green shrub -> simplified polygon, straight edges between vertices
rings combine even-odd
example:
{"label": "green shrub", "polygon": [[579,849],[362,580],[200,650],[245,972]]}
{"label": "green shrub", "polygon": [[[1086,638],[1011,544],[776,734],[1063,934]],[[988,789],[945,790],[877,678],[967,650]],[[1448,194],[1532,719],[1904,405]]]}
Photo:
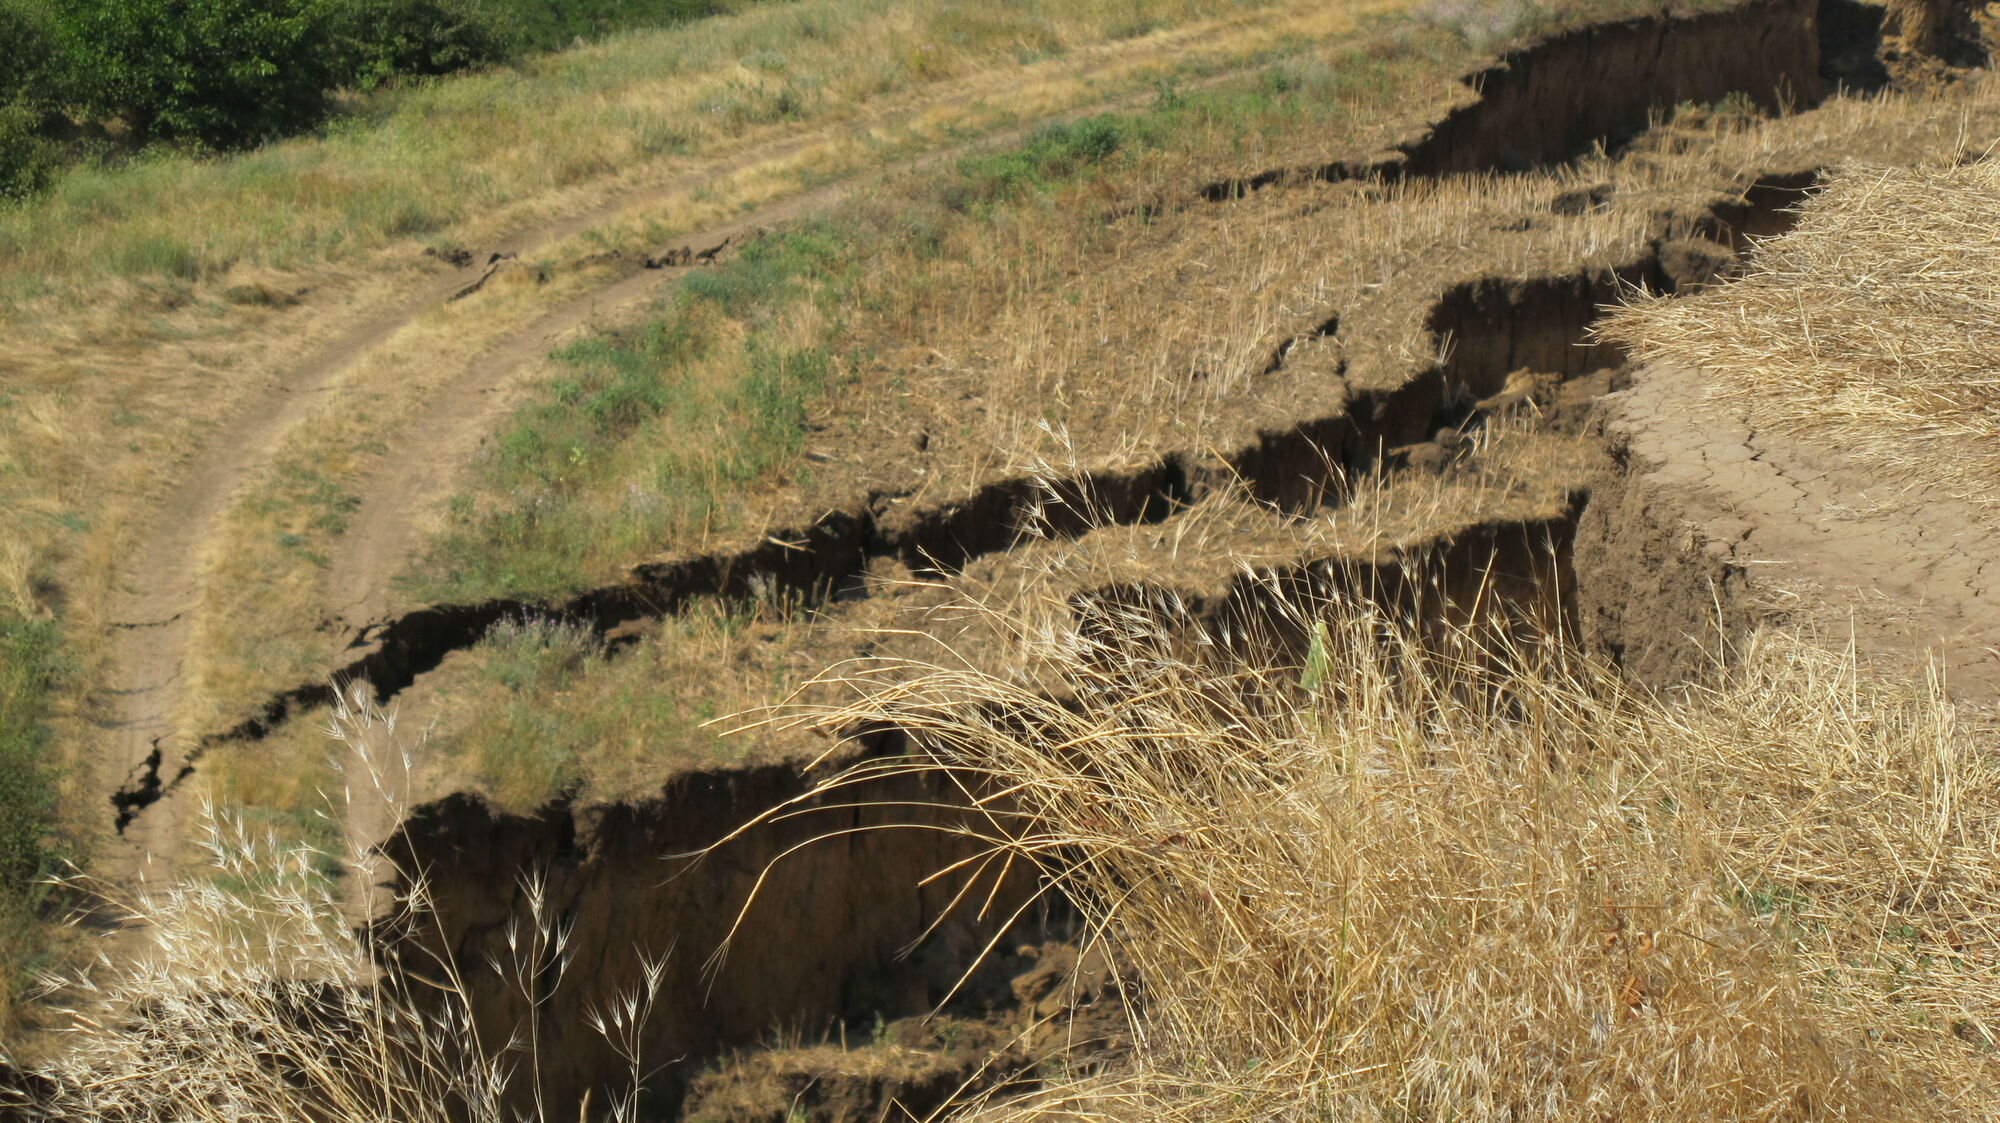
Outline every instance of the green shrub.
{"label": "green shrub", "polygon": [[47,7],[29,0],[0,0],[0,57],[7,61],[0,69],[0,104],[12,104],[35,109],[43,108],[55,92],[54,69],[58,54],[56,30]]}
{"label": "green shrub", "polygon": [[1012,199],[1025,192],[1073,177],[1086,169],[1104,163],[1127,145],[1129,123],[1118,116],[1100,115],[1072,122],[1054,122],[1037,129],[1018,148],[971,157],[961,161],[959,172],[963,182],[947,191],[945,202],[955,210]]}
{"label": "green shrub", "polygon": [[39,193],[49,185],[61,163],[61,150],[46,134],[46,127],[58,98],[58,39],[49,12],[43,5],[19,0],[0,0],[0,74],[0,202],[22,199]]}
{"label": "green shrub", "polygon": [[351,80],[363,88],[372,88],[397,75],[436,76],[502,60],[512,52],[516,35],[507,21],[492,5],[474,0],[347,0],[339,14],[337,33],[346,54],[343,64]]}
{"label": "green shrub", "polygon": [[20,104],[0,103],[0,202],[22,199],[38,194],[50,184],[61,163],[59,147],[38,132],[40,114]]}
{"label": "green shrub", "polygon": [[98,117],[123,119],[137,140],[156,136],[192,139],[213,146],[235,146],[271,138],[316,123],[324,112],[326,92],[342,80],[342,60],[335,34],[337,12],[331,0],[62,0],[58,17],[63,27],[67,93],[81,109]]}

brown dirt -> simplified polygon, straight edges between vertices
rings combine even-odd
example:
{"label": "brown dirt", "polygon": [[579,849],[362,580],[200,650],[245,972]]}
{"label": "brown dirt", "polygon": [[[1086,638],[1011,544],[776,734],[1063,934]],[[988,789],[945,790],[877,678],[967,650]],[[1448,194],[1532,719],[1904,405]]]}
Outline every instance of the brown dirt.
{"label": "brown dirt", "polygon": [[[1955,695],[1981,703],[2000,698],[2000,535],[1975,505],[1942,493],[1895,482],[1845,460],[1836,448],[1816,447],[1752,427],[1744,418],[1705,396],[1699,371],[1654,366],[1635,373],[1632,388],[1605,401],[1603,425],[1622,462],[1618,505],[1592,521],[1594,544],[1582,552],[1605,561],[1611,584],[1593,599],[1593,638],[1640,678],[1660,683],[1684,676],[1714,654],[1716,623],[1738,637],[1754,624],[1780,622],[1840,643],[1850,640],[1865,655],[1905,663],[1928,659],[1941,670]],[[1634,559],[1630,545],[1636,538],[1651,547]]]}

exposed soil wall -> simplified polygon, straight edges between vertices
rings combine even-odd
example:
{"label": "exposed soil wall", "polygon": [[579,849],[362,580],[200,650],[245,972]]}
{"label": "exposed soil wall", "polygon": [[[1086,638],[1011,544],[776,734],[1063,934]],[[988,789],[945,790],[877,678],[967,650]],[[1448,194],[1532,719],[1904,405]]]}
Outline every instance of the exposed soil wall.
{"label": "exposed soil wall", "polygon": [[1744,635],[1766,616],[1749,587],[1748,574],[1681,521],[1674,499],[1646,480],[1643,468],[1614,446],[1615,472],[1593,486],[1590,498],[1578,521],[1574,542],[1575,571],[1581,575],[1572,594],[1579,642],[1635,682],[1655,689],[1678,685],[1717,665],[1719,643]]}
{"label": "exposed soil wall", "polygon": [[1425,139],[1405,149],[1408,173],[1425,175],[1492,170],[1516,171],[1576,157],[1598,143],[1617,144],[1646,128],[1654,116],[1685,102],[1712,102],[1731,95],[1744,95],[1766,110],[1812,104],[1820,95],[1820,39],[1817,27],[1818,0],[1775,0],[1687,18],[1659,16],[1591,27],[1563,34],[1504,56],[1498,63],[1465,79],[1480,96],[1439,123]]}
{"label": "exposed soil wall", "polygon": [[1130,647],[1165,646],[1187,662],[1219,660],[1232,670],[1245,666],[1296,667],[1303,664],[1311,641],[1306,612],[1311,606],[1366,601],[1435,642],[1462,638],[1546,640],[1576,635],[1576,581],[1572,558],[1577,516],[1586,498],[1578,492],[1569,511],[1556,518],[1482,523],[1456,528],[1416,548],[1374,561],[1305,557],[1284,566],[1237,570],[1221,590],[1181,588],[1170,572],[1154,582],[1107,584],[1070,598],[1085,651],[1114,669],[1141,652]]}
{"label": "exposed soil wall", "polygon": [[[665,984],[643,1037],[648,1065],[668,1065],[650,1087],[651,1109],[670,1113],[699,1061],[788,1029],[817,1036],[842,1019],[864,1038],[872,1021],[930,1012],[1033,888],[1029,877],[1011,878],[989,902],[990,874],[958,909],[948,908],[971,875],[925,881],[978,847],[947,832],[966,823],[962,796],[939,775],[885,780],[802,804],[799,814],[760,827],[700,858],[681,857],[708,847],[752,818],[807,792],[808,780],[788,766],[677,775],[650,801],[581,807],[561,803],[527,816],[500,814],[476,798],[460,794],[417,810],[387,848],[403,869],[422,870],[435,907],[403,954],[420,965],[441,951],[463,970],[477,1023],[490,1035],[528,1026],[530,991],[539,999],[544,1091],[556,1103],[577,1103],[588,1089],[600,1104],[629,1083],[626,1064],[590,1026],[587,1015],[641,986],[643,958],[667,956]],[[547,964],[529,964],[527,988],[487,964],[511,962],[510,929],[524,935],[533,923],[528,881],[546,884],[542,916],[568,934],[568,969],[558,987]],[[766,879],[722,959],[711,964],[760,878]],[[900,739],[886,735],[880,749],[894,752]]]}
{"label": "exposed soil wall", "polygon": [[1616,147],[1683,103],[1708,103],[1739,94],[1769,112],[1817,103],[1822,91],[1820,0],[1771,0],[1688,17],[1663,15],[1596,25],[1560,34],[1505,54],[1496,64],[1461,79],[1477,94],[1415,138],[1380,156],[1270,169],[1206,183],[1199,194],[1210,201],[1224,201],[1272,185],[1290,182],[1518,171],[1573,160],[1599,146]]}

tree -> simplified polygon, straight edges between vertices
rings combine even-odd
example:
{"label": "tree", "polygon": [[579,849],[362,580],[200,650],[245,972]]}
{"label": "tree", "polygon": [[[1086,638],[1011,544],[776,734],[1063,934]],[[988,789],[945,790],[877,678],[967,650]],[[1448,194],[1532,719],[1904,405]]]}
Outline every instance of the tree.
{"label": "tree", "polygon": [[252,143],[315,123],[324,110],[326,92],[345,76],[333,34],[334,10],[331,0],[58,0],[69,100],[92,115],[121,118],[140,142],[155,137],[187,138],[220,147]]}
{"label": "tree", "polygon": [[41,4],[21,0],[0,0],[0,58],[5,58],[5,65],[0,67],[0,104],[11,104],[40,109],[52,101],[54,70],[57,52],[56,31],[49,13]]}
{"label": "tree", "polygon": [[512,51],[513,34],[491,7],[476,0],[344,0],[339,21],[339,34],[348,57],[344,65],[349,79],[366,89],[399,75],[435,76],[506,58]]}
{"label": "tree", "polygon": [[59,151],[43,133],[55,105],[56,39],[45,8],[17,0],[0,0],[0,58],[7,62],[0,70],[0,202],[29,197],[46,188],[59,166]]}

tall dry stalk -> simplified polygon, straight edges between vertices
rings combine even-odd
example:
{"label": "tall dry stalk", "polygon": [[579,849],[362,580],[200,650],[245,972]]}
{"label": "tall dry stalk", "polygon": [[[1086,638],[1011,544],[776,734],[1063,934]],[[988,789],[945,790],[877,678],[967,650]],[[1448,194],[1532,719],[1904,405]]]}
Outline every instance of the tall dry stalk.
{"label": "tall dry stalk", "polygon": [[2000,1100],[1993,1041],[2000,1024],[2000,788],[1991,727],[1970,725],[1934,687],[1871,684],[1847,657],[1778,638],[1752,643],[1739,670],[1675,702],[1635,695],[1609,676],[1469,632],[1440,647],[1363,602],[1291,606],[1312,641],[1302,667],[1259,668],[1215,659],[1220,634],[1161,644],[1136,613],[1131,634],[1052,656],[1066,669],[1059,698],[968,669],[906,668],[862,688],[858,701],[808,716],[835,728],[898,726],[915,735],[918,759],[862,765],[837,784],[900,767],[982,774],[989,842],[1077,900],[1093,933],[1136,970],[1135,1054],[1127,1068],[982,1110],[1004,1119],[1936,1119],[1989,1115]]}
{"label": "tall dry stalk", "polygon": [[[133,962],[70,978],[50,982],[71,1000],[69,1039],[54,1060],[28,1073],[26,1116],[67,1121],[157,1120],[196,1123],[493,1123],[579,1118],[580,1105],[552,1102],[543,1094],[540,1007],[562,981],[566,932],[543,905],[539,883],[522,886],[531,906],[526,923],[509,932],[509,960],[470,965],[410,952],[403,938],[427,922],[429,900],[424,878],[392,870],[367,837],[352,836],[344,853],[282,842],[229,811],[208,805],[199,813],[201,864],[190,863],[176,882],[124,903],[149,949]],[[338,742],[349,789],[330,803],[343,822],[358,816],[357,805],[397,801],[410,762],[391,715],[373,704],[363,683],[335,707],[328,731]],[[596,1116],[636,1120],[647,1067],[639,1032],[660,996],[661,964],[648,961],[640,987],[590,1015],[591,1025],[629,1065],[632,1085],[595,1108]],[[471,1016],[471,987],[511,986],[538,997],[524,1025],[484,1026]],[[368,894],[374,880],[394,876],[406,889],[387,913]]]}

